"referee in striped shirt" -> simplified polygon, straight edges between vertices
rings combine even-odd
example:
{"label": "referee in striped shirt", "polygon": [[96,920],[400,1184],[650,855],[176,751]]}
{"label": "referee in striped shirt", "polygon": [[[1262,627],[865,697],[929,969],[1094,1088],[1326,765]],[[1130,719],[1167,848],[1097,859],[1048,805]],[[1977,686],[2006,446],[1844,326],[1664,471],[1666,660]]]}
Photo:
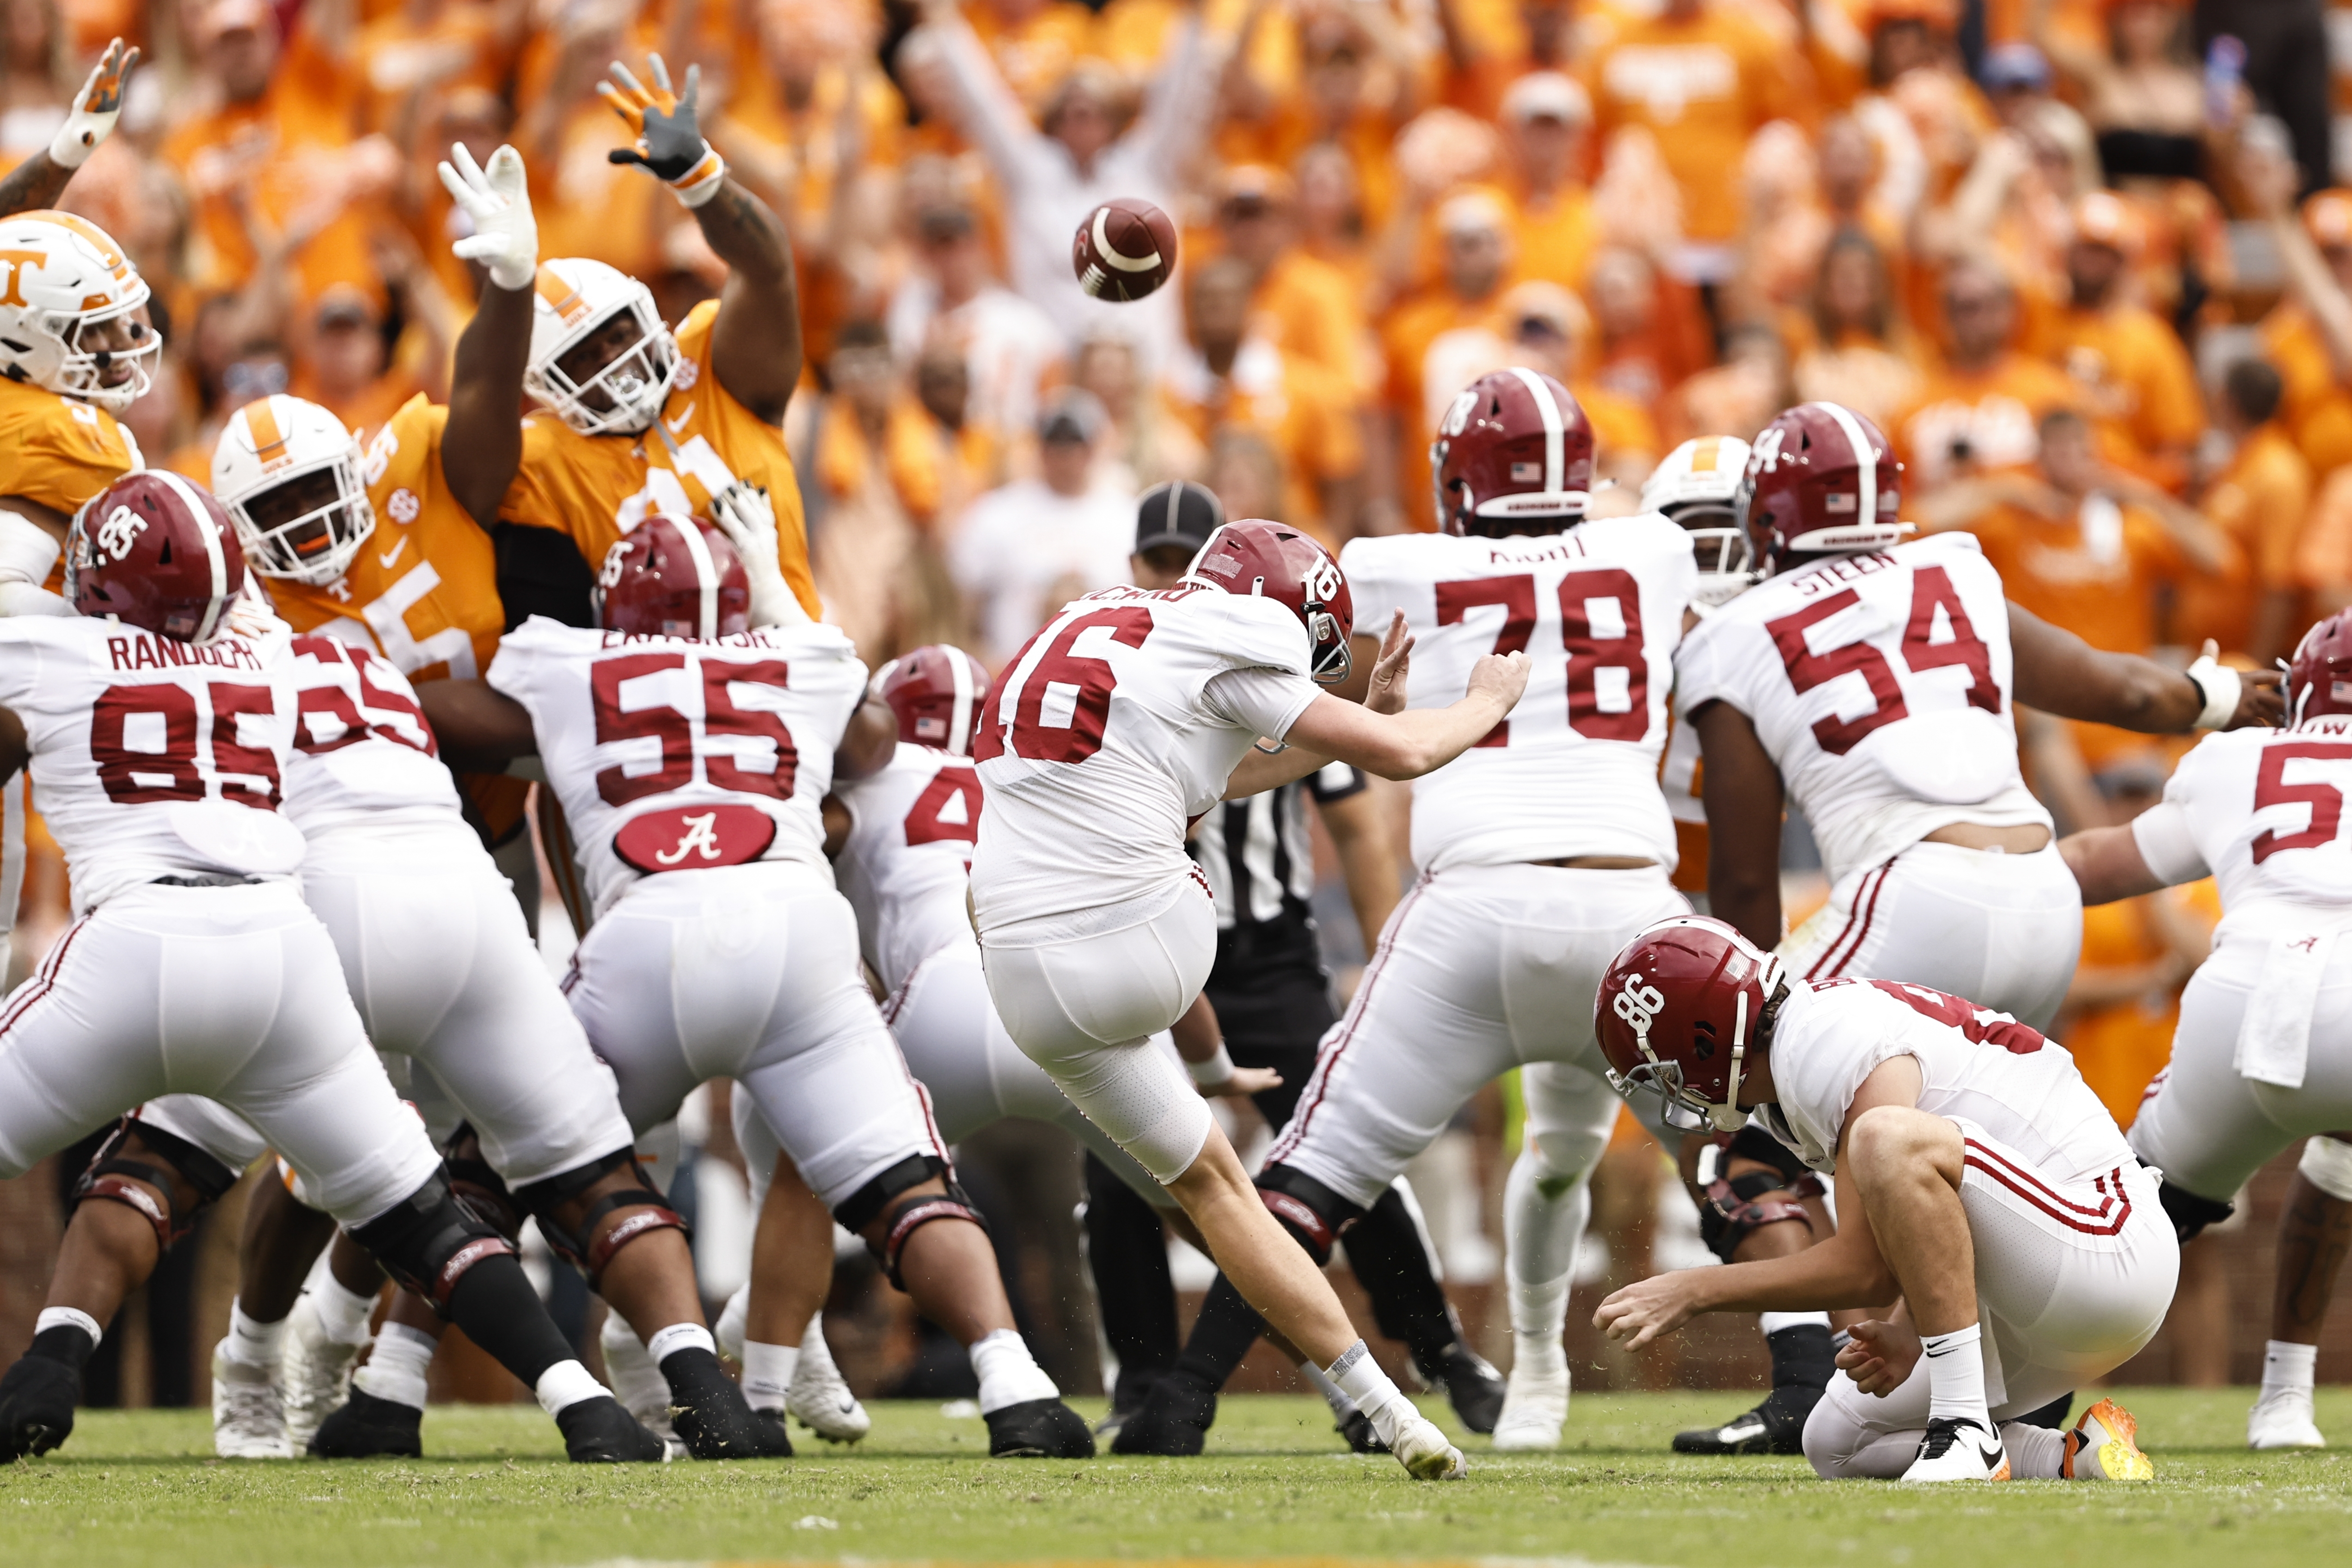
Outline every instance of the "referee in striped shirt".
{"label": "referee in striped shirt", "polygon": [[[1189,847],[1213,891],[1219,929],[1217,958],[1205,989],[1235,1065],[1276,1069],[1282,1083],[1252,1098],[1272,1130],[1286,1125],[1312,1071],[1319,1040],[1337,1018],[1310,904],[1316,879],[1306,803],[1313,801],[1338,852],[1367,950],[1399,899],[1398,868],[1363,773],[1339,763],[1278,789],[1213,807],[1197,824]],[[1197,1454],[1223,1383],[1263,1330],[1263,1322],[1221,1274],[1181,1353],[1165,1240],[1157,1213],[1090,1154],[1087,1161],[1088,1250],[1105,1334],[1120,1367],[1104,1433],[1120,1452]],[[1381,1332],[1407,1343],[1424,1379],[1444,1387],[1466,1426],[1490,1432],[1504,1397],[1500,1376],[1464,1344],[1402,1181],[1346,1234],[1347,1256],[1371,1300]],[[1177,481],[1154,488],[1141,498],[1131,572],[1145,588],[1172,587],[1224,516],[1216,496],[1202,485]],[[1349,1410],[1340,1428],[1359,1448],[1373,1442],[1368,1421]]]}

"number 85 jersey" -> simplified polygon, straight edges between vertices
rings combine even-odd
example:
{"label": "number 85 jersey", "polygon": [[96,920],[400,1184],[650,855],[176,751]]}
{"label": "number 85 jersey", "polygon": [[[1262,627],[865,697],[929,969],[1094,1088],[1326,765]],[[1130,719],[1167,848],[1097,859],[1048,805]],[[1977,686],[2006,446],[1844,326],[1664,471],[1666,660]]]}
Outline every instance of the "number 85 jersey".
{"label": "number 85 jersey", "polygon": [[572,827],[599,917],[644,876],[764,861],[793,861],[827,873],[820,802],[831,784],[835,752],[864,692],[866,672],[845,633],[824,624],[756,630],[706,641],[576,628],[535,616],[504,638],[487,679],[530,711],[543,768]]}
{"label": "number 85 jersey", "polygon": [[1666,518],[1650,514],[1583,522],[1563,534],[1493,538],[1421,534],[1352,541],[1340,559],[1353,595],[1358,635],[1381,636],[1393,610],[1402,610],[1415,638],[1408,683],[1410,707],[1440,708],[1462,700],[1478,657],[1523,649],[1532,664],[1527,690],[1509,717],[1470,751],[1413,784],[1412,856],[1420,871],[1594,855],[1648,858],[1671,870],[1676,861],[1675,835],[1656,776],[1665,737],[1673,657],[1697,572],[1688,537]]}
{"label": "number 85 jersey", "polygon": [[1880,552],[1828,557],[1768,579],[1724,605],[1692,630],[1675,657],[1675,705],[1683,717],[1719,700],[1746,714],[1816,836],[1831,882],[1879,863],[1943,826],[1963,822],[2000,826],[2053,824],[2019,773],[2012,703],[2012,654],[2003,585],[1971,535],[1947,533]]}

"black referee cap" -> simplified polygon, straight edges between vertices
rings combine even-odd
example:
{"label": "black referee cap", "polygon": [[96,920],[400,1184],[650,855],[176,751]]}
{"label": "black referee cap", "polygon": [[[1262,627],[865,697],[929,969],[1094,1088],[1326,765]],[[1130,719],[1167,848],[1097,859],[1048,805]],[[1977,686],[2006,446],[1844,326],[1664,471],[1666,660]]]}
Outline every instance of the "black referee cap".
{"label": "black referee cap", "polygon": [[1209,488],[1192,481],[1167,481],[1146,491],[1139,500],[1134,553],[1140,554],[1161,546],[1180,545],[1195,553],[1227,520],[1222,503]]}

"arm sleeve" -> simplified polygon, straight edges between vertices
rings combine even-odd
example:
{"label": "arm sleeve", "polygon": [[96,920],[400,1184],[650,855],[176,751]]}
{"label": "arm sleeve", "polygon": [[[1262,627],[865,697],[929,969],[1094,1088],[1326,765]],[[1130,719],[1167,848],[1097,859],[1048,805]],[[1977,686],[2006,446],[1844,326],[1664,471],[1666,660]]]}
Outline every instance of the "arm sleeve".
{"label": "arm sleeve", "polygon": [[2149,871],[2168,884],[2176,885],[2202,879],[2211,873],[2193,838],[2186,809],[2168,794],[2168,797],[2132,820],[2133,837]]}
{"label": "arm sleeve", "polygon": [[1202,706],[1213,717],[1258,735],[1281,741],[1292,724],[1320,692],[1309,679],[1293,672],[1263,668],[1228,669],[1212,677],[1203,689]]}
{"label": "arm sleeve", "polygon": [[1150,174],[1171,182],[1178,180],[1214,116],[1214,91],[1222,73],[1223,50],[1208,47],[1198,14],[1180,24],[1171,57],[1150,89],[1142,112],[1133,131]]}

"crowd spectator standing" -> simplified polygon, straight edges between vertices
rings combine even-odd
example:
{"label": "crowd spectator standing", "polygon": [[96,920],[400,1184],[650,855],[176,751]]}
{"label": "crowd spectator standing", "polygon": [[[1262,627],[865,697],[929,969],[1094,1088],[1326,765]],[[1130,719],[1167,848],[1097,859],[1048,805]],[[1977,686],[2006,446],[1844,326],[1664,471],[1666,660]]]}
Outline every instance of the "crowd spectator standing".
{"label": "crowd spectator standing", "polygon": [[[220,424],[247,400],[286,389],[323,401],[367,437],[415,391],[437,392],[479,280],[448,248],[466,226],[431,171],[450,142],[524,152],[545,255],[593,257],[646,279],[673,321],[718,289],[726,273],[686,214],[606,155],[621,138],[593,89],[615,58],[700,65],[710,139],[791,228],[808,365],[785,417],[826,601],[871,661],[945,637],[1001,662],[1069,590],[1119,581],[1135,494],[1171,478],[1207,482],[1233,515],[1273,515],[1325,539],[1432,527],[1426,444],[1459,386],[1507,363],[1547,369],[1577,391],[1600,433],[1598,512],[1629,510],[1649,465],[1686,436],[1749,435],[1782,402],[1834,397],[1880,419],[1905,461],[1906,516],[1978,533],[2020,602],[2105,647],[2187,658],[2209,637],[2241,663],[2273,659],[2312,616],[2352,602],[2352,192],[2335,188],[2352,126],[2352,61],[2329,62],[2322,0],[13,0],[0,26],[0,163],[45,146],[71,87],[114,33],[145,50],[118,134],[77,174],[62,201],[117,236],[151,283],[164,362],[127,421],[149,458],[201,476]],[[1131,307],[1088,300],[1071,279],[1070,235],[1093,203],[1116,195],[1155,201],[1177,220],[1183,259],[1173,286]],[[2057,776],[2169,763],[2087,727],[2054,727],[2029,762],[2063,813],[2111,810],[2095,790],[2065,805]],[[2121,968],[2158,962],[2146,932],[2114,944]],[[20,950],[56,925],[20,922]]]}

